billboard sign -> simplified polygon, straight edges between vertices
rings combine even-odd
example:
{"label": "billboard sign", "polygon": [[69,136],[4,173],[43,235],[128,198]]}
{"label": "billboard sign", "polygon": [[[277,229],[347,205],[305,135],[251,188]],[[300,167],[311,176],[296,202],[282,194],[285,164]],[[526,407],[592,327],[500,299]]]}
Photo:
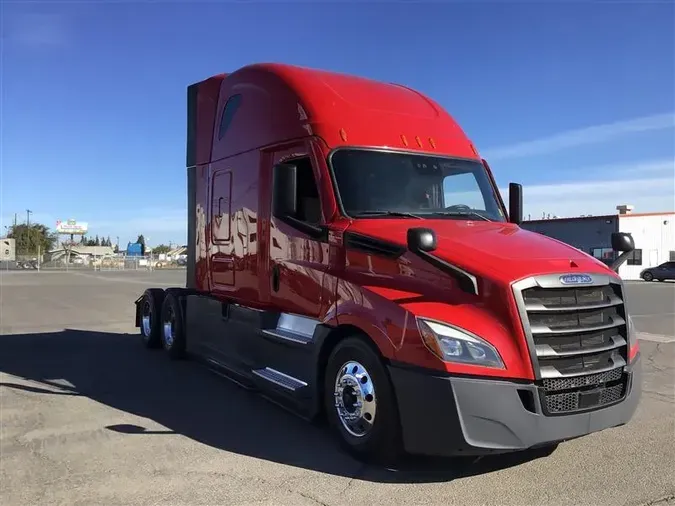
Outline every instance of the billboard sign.
{"label": "billboard sign", "polygon": [[88,230],[88,223],[84,222],[78,222],[75,220],[71,219],[66,221],[60,221],[60,220],[56,222],[56,230],[58,234],[77,235],[85,235]]}
{"label": "billboard sign", "polygon": [[15,248],[15,239],[11,238],[4,238],[0,240],[0,261],[16,261]]}

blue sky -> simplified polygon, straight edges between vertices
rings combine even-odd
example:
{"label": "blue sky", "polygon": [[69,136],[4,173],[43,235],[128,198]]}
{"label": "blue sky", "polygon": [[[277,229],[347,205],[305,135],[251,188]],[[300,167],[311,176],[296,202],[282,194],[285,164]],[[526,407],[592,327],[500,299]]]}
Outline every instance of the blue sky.
{"label": "blue sky", "polygon": [[11,225],[15,211],[25,221],[27,207],[33,211],[32,219],[54,227],[55,220],[73,218],[90,223],[91,234],[109,235],[124,244],[142,232],[153,242],[185,242],[185,101],[187,84],[258,61],[279,61],[345,72],[409,85],[437,99],[459,122],[491,164],[501,188],[516,180],[525,185],[525,215],[611,213],[618,203],[631,203],[641,212],[675,210],[675,42],[673,2],[382,2],[104,2],[5,2],[0,13],[2,40],[1,226]]}

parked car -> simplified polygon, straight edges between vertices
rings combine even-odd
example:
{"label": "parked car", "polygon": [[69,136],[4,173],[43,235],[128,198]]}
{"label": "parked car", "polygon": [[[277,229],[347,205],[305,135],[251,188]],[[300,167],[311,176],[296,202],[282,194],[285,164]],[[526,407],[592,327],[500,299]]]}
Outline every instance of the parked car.
{"label": "parked car", "polygon": [[657,266],[645,269],[640,273],[640,277],[646,281],[654,281],[675,280],[675,261],[670,261],[661,264]]}

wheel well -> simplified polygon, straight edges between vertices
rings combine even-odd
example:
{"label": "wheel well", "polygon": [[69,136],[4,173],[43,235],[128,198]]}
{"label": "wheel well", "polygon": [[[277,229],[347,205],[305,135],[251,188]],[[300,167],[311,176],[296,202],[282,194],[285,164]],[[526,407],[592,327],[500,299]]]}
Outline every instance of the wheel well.
{"label": "wheel well", "polygon": [[197,295],[198,293],[196,290],[188,288],[180,287],[171,287],[171,288],[166,289],[167,296],[170,293],[176,298],[179,306],[182,311],[182,315],[184,322],[187,317],[186,313],[187,309],[187,300],[188,296],[193,295]]}
{"label": "wheel well", "polygon": [[317,372],[317,401],[318,407],[317,414],[320,418],[324,416],[324,404],[322,401],[324,393],[325,371],[331,353],[340,341],[349,337],[354,337],[358,338],[368,345],[375,354],[383,361],[384,357],[375,343],[364,331],[357,327],[352,325],[339,325],[330,331],[324,340],[318,355]]}

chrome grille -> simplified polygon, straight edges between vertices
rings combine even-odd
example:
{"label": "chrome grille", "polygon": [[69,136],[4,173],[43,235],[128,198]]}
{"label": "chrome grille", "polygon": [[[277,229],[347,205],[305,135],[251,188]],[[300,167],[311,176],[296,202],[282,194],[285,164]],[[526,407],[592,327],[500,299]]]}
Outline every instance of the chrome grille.
{"label": "chrome grille", "polygon": [[581,276],[590,283],[567,286],[562,283],[565,273],[529,278],[513,285],[514,294],[530,349],[530,354],[537,379],[541,386],[542,404],[545,414],[560,414],[603,407],[624,398],[627,380],[624,370],[627,361],[628,345],[627,323],[621,282],[607,275]]}

